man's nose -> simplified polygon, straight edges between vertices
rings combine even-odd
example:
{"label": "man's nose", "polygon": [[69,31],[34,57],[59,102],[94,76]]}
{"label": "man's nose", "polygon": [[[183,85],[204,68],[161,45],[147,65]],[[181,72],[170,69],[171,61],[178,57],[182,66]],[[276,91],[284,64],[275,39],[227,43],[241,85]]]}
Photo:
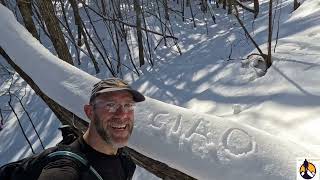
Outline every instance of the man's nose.
{"label": "man's nose", "polygon": [[117,114],[121,114],[126,113],[124,106],[120,104],[118,104],[118,107],[117,105],[115,113]]}
{"label": "man's nose", "polygon": [[124,106],[121,106],[117,108],[115,114],[114,112],[114,116],[119,118],[121,120],[119,121],[130,119],[130,113],[125,111],[123,107]]}

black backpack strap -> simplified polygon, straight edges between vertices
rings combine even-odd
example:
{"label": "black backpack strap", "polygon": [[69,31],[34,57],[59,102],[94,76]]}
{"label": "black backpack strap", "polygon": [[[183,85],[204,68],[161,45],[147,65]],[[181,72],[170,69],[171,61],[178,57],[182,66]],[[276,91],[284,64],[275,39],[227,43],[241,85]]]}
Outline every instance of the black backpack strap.
{"label": "black backpack strap", "polygon": [[132,159],[131,158],[128,152],[123,148],[122,148],[118,150],[119,152],[121,163],[126,173],[127,179],[127,180],[131,180],[133,176],[134,172],[136,168],[136,166]]}
{"label": "black backpack strap", "polygon": [[68,157],[74,160],[80,164],[88,169],[92,174],[93,175],[99,180],[103,180],[103,179],[99,173],[89,164],[88,160],[84,158],[76,153],[72,152],[68,150],[60,150],[53,152],[47,155],[48,160],[49,159],[65,157]]}

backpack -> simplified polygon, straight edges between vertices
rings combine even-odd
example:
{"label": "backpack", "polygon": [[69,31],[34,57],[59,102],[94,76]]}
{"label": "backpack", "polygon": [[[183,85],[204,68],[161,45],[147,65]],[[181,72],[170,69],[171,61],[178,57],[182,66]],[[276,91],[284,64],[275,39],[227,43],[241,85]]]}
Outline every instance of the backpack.
{"label": "backpack", "polygon": [[[10,163],[0,167],[0,180],[17,180],[26,179],[34,180],[38,179],[38,178],[41,173],[43,168],[50,162],[56,160],[60,158],[66,158],[70,159],[76,163],[79,167],[87,169],[91,173],[99,180],[103,180],[96,170],[91,166],[88,161],[81,153],[77,152],[73,152],[69,146],[66,146],[77,138],[77,136],[68,132],[70,127],[66,126],[62,126],[64,127],[58,128],[62,131],[63,139],[57,146],[47,149],[42,152],[20,160],[15,162]],[[65,134],[69,138],[65,139]]]}
{"label": "backpack", "polygon": [[[36,154],[18,161],[7,164],[0,167],[0,180],[19,180],[23,179],[32,180],[37,180],[41,173],[43,168],[50,162],[56,160],[60,158],[67,158],[75,162],[80,169],[79,171],[83,172],[85,171],[91,174],[99,180],[103,180],[96,170],[90,165],[88,161],[85,157],[81,152],[77,152],[69,145],[77,139],[78,135],[73,132],[70,126],[66,125],[59,128],[62,133],[63,140],[57,144],[57,146],[49,148],[45,150],[39,154]],[[122,148],[118,150],[121,155],[120,159],[127,176],[128,180],[132,179],[136,166],[133,162],[128,152]]]}

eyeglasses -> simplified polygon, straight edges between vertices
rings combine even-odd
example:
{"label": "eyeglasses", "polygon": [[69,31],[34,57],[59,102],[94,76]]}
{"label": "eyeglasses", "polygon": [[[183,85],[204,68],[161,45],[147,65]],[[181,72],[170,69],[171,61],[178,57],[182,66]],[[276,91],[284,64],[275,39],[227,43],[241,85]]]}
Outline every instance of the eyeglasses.
{"label": "eyeglasses", "polygon": [[122,103],[108,102],[97,102],[93,104],[95,107],[102,108],[106,111],[112,113],[116,112],[119,108],[121,106],[123,111],[126,113],[131,112],[134,110],[135,104],[134,102],[123,103],[122,105]]}

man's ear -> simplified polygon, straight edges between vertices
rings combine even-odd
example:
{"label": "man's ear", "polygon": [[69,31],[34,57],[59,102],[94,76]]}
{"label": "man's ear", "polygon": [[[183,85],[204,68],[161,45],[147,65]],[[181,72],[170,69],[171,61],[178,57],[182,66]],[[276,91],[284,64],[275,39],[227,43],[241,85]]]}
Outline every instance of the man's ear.
{"label": "man's ear", "polygon": [[88,104],[84,105],[84,111],[88,118],[91,120],[93,119],[93,106]]}

